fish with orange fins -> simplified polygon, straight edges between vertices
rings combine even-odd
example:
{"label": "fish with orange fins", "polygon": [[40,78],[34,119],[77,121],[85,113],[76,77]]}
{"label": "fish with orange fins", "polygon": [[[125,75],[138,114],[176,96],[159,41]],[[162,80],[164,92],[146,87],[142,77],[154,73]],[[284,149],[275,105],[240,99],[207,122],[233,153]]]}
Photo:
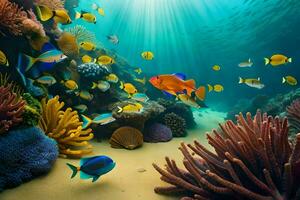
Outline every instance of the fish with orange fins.
{"label": "fish with orange fins", "polygon": [[199,100],[204,101],[206,92],[206,88],[203,86],[198,87],[200,88],[196,88],[194,79],[186,80],[185,79],[186,75],[179,73],[175,73],[177,74],[170,74],[160,75],[152,77],[149,81],[153,86],[162,91],[169,96],[171,95],[176,96],[177,94],[184,93],[192,97],[197,97]]}

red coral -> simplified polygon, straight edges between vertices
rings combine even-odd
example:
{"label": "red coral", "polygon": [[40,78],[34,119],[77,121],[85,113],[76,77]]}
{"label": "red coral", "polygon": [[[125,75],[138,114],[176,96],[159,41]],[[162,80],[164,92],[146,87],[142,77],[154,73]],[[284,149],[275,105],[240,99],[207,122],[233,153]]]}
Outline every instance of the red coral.
{"label": "red coral", "polygon": [[22,99],[18,98],[16,94],[11,92],[11,85],[6,86],[8,87],[1,86],[0,89],[0,134],[5,132],[9,130],[11,127],[16,125],[23,121],[22,116],[24,109],[25,103]]}
{"label": "red coral", "polygon": [[237,125],[231,121],[227,121],[224,125],[220,125],[221,131],[213,130],[213,135],[207,135],[209,144],[213,147],[216,153],[211,152],[197,141],[194,142],[194,145],[182,143],[180,149],[184,156],[184,165],[186,170],[179,169],[174,160],[167,159],[166,171],[154,164],[154,168],[162,175],[161,179],[173,186],[167,187],[158,187],[154,189],[158,193],[188,192],[193,197],[184,197],[183,200],[202,199],[207,199],[238,200],[242,199],[253,200],[294,200],[299,199],[300,191],[299,173],[300,169],[300,134],[297,135],[296,145],[288,143],[288,124],[287,119],[281,120],[277,117],[269,117],[265,114],[263,115],[258,111],[253,120],[248,112],[245,119],[242,114],[237,116]]}

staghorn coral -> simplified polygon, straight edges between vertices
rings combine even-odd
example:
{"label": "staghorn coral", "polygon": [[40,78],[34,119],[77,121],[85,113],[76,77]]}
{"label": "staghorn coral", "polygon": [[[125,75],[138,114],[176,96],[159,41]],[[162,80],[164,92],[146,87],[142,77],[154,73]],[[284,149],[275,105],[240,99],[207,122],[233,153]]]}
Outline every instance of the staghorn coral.
{"label": "staghorn coral", "polygon": [[10,131],[9,134],[4,135],[0,137],[0,191],[9,188],[15,187],[38,176],[46,173],[50,171],[58,155],[58,150],[55,141],[45,136],[45,135],[39,128],[35,127],[28,128],[24,128],[17,130]]}
{"label": "staghorn coral", "polygon": [[92,152],[92,145],[87,142],[93,138],[93,134],[91,129],[82,130],[82,122],[80,122],[79,117],[76,111],[72,111],[72,109],[68,108],[64,111],[62,110],[64,103],[59,101],[59,97],[57,96],[49,100],[43,99],[41,103],[42,105],[42,117],[39,123],[40,128],[44,131],[47,136],[56,140],[58,144],[60,154],[65,157],[67,156],[72,157],[80,157],[84,155]]}
{"label": "staghorn coral", "polygon": [[132,127],[126,126],[116,129],[110,138],[109,143],[110,143],[112,148],[124,148],[130,150],[132,150],[142,146],[143,142],[143,134],[137,129]]}
{"label": "staghorn coral", "polygon": [[183,164],[187,170],[179,169],[175,161],[166,157],[167,165],[166,171],[154,164],[154,168],[162,175],[161,179],[173,186],[167,187],[159,187],[155,188],[155,192],[159,193],[188,192],[191,197],[187,197],[181,198],[186,200],[201,199],[215,199],[232,200],[236,199],[255,200],[294,200],[299,199],[300,189],[299,175],[300,171],[300,134],[297,135],[296,145],[288,142],[288,124],[287,119],[280,120],[279,117],[268,117],[266,113],[262,115],[258,110],[253,120],[248,112],[245,119],[241,112],[237,117],[237,125],[230,120],[224,124],[220,125],[221,131],[213,130],[213,135],[207,134],[209,144],[213,147],[216,153],[210,151],[198,142],[194,140],[194,145],[182,143],[180,149],[184,156]]}
{"label": "staghorn coral", "polygon": [[6,86],[8,87],[1,86],[0,89],[0,134],[7,132],[12,126],[15,126],[22,122],[22,114],[24,111],[25,101],[22,100],[22,98],[18,98],[16,94],[12,92],[11,91],[11,85]]}
{"label": "staghorn coral", "polygon": [[175,137],[183,137],[187,135],[186,127],[186,123],[184,119],[176,114],[172,112],[167,114],[164,117],[164,124],[171,129],[174,138]]}
{"label": "staghorn coral", "polygon": [[287,117],[289,122],[290,132],[292,136],[293,136],[300,132],[300,98],[295,100],[286,108]]}
{"label": "staghorn coral", "polygon": [[96,37],[94,33],[88,30],[83,26],[79,25],[76,25],[76,26],[68,28],[63,31],[68,32],[75,36],[76,39],[78,44],[82,42],[91,42],[96,43]]}
{"label": "staghorn coral", "polygon": [[51,9],[52,10],[60,10],[64,9],[64,2],[66,1],[62,0],[34,0],[34,3],[39,6],[45,6]]}

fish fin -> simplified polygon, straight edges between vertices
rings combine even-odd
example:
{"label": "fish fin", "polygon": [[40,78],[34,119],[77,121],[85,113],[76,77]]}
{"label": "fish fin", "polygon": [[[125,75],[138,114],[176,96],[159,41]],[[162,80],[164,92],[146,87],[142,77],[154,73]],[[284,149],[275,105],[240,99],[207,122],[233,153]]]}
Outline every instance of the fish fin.
{"label": "fish fin", "polygon": [[96,158],[97,157],[99,156],[91,156],[93,157],[89,157],[81,158],[80,161],[80,166],[82,166],[91,160]]}
{"label": "fish fin", "polygon": [[56,51],[56,49],[55,46],[48,42],[44,44],[41,50],[42,53],[53,50],[55,49]]}
{"label": "fish fin", "polygon": [[258,77],[257,80],[260,81],[260,77]]}
{"label": "fish fin", "polygon": [[76,11],[75,15],[75,19],[77,19],[81,18],[82,14],[80,12]]}
{"label": "fish fin", "polygon": [[99,85],[97,83],[93,82],[92,84],[92,88],[90,89],[94,89]]}
{"label": "fish fin", "polygon": [[239,82],[237,83],[241,84],[244,83],[244,79],[240,77],[239,78]]}
{"label": "fish fin", "polygon": [[82,171],[80,171],[80,178],[83,179],[89,179],[95,177],[93,176],[88,174]]}
{"label": "fish fin", "polygon": [[162,91],[164,95],[165,95],[169,98],[172,98],[174,96],[168,92],[164,91]]}
{"label": "fish fin", "polygon": [[185,81],[185,83],[187,86],[191,88],[195,88],[195,81],[192,79]]}
{"label": "fish fin", "polygon": [[26,77],[24,75],[22,70],[21,72],[22,62],[22,54],[19,54],[18,57],[18,61],[17,68],[16,69],[20,76],[22,80],[23,85],[26,86],[27,85],[26,81]]}
{"label": "fish fin", "polygon": [[251,59],[249,57],[248,62],[251,63]]}
{"label": "fish fin", "polygon": [[92,120],[88,117],[84,115],[81,115],[82,121],[83,121],[82,128],[85,129],[94,121]]}
{"label": "fish fin", "polygon": [[25,68],[24,72],[26,72],[30,70],[37,60],[37,59],[27,55],[23,54],[27,60],[28,62]]}
{"label": "fish fin", "polygon": [[270,63],[270,59],[268,58],[264,58],[265,62],[265,65],[268,65]]}
{"label": "fish fin", "polygon": [[285,77],[282,77],[282,83],[285,83],[286,81]]}
{"label": "fish fin", "polygon": [[54,16],[54,14],[52,10],[45,6],[37,6],[37,14],[41,21],[47,21],[53,18]]}
{"label": "fish fin", "polygon": [[208,88],[208,90],[210,93],[213,89],[213,86],[209,84],[207,84]]}
{"label": "fish fin", "polygon": [[101,175],[96,175],[98,176],[93,176],[93,178],[92,182],[94,182],[98,180],[100,176]]}
{"label": "fish fin", "polygon": [[122,89],[124,89],[124,84],[121,80],[120,83],[120,89],[124,90]]}
{"label": "fish fin", "polygon": [[118,108],[117,106],[118,110],[117,112],[120,113],[123,111],[123,107],[122,109],[119,105]]}
{"label": "fish fin", "polygon": [[172,74],[174,75],[179,78],[179,79],[184,80],[186,79],[186,75],[182,73],[176,73]]}
{"label": "fish fin", "polygon": [[184,94],[187,94],[187,90],[185,88],[183,91]]}
{"label": "fish fin", "polygon": [[67,163],[66,163],[68,167],[69,165],[69,167],[72,171],[71,179],[75,177],[78,171],[76,166],[75,166],[71,164]]}
{"label": "fish fin", "polygon": [[200,86],[195,92],[196,97],[202,101],[205,99],[206,91],[204,86]]}
{"label": "fish fin", "polygon": [[41,73],[39,69],[37,68],[32,68],[30,71],[30,73],[31,77],[36,78],[40,77],[41,75]]}
{"label": "fish fin", "polygon": [[292,63],[290,62],[292,62],[292,58],[288,58],[287,61],[288,62]]}

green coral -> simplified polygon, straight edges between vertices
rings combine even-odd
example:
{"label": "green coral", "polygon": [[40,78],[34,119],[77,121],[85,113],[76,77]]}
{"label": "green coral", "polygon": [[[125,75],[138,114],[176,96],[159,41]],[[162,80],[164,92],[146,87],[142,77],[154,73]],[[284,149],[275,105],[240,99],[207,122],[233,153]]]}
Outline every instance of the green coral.
{"label": "green coral", "polygon": [[40,121],[41,113],[41,105],[39,101],[33,97],[32,97],[30,93],[24,93],[22,96],[23,98],[26,102],[25,110],[22,117],[23,117],[23,121],[24,125],[33,126],[34,126],[38,125],[39,119]]}

